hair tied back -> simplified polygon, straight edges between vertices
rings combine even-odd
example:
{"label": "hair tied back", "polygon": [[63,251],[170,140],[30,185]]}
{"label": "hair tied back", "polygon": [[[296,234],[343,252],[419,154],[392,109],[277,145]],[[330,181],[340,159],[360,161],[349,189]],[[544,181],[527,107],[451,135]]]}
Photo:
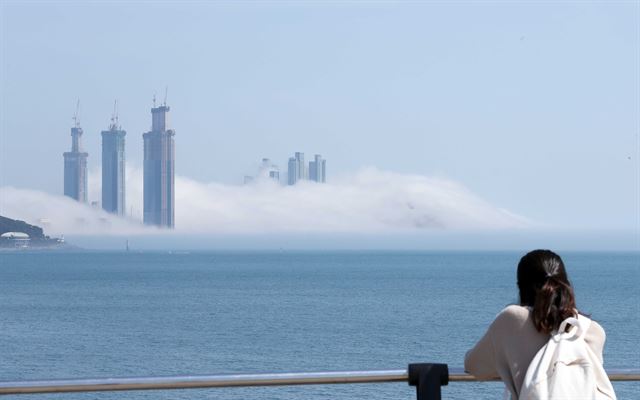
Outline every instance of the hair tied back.
{"label": "hair tied back", "polygon": [[517,280],[520,293],[520,305],[533,307],[533,322],[538,331],[544,333],[550,333],[558,329],[561,323],[567,318],[576,316],[575,297],[562,260],[557,254],[549,250],[533,250],[523,256],[518,265]]}

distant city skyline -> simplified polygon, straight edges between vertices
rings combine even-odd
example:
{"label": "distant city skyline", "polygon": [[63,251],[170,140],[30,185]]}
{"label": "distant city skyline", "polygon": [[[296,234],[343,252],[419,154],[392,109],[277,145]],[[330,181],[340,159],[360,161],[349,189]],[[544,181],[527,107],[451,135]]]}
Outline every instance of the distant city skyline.
{"label": "distant city skyline", "polygon": [[[102,142],[101,167],[101,202],[88,197],[88,188],[87,153],[83,152],[82,143],[82,130],[79,120],[80,101],[78,100],[74,117],[74,125],[71,129],[72,143],[71,152],[64,152],[64,194],[82,203],[90,203],[92,207],[100,207],[109,213],[124,217],[133,218],[126,211],[126,173],[125,140],[126,132],[119,123],[116,100],[108,129],[101,131]],[[169,115],[170,107],[166,104],[166,94],[163,104],[156,107],[156,98],[153,99],[151,130],[142,135],[144,143],[143,198],[143,224],[171,228],[175,228],[175,131],[169,128]],[[243,184],[249,184],[257,180],[268,179],[280,184],[294,185],[302,180],[307,180],[319,183],[326,183],[326,160],[319,154],[315,154],[313,159],[306,166],[304,152],[295,152],[294,157],[290,157],[287,172],[287,182],[281,182],[279,167],[266,157],[262,159],[257,175],[244,175]]]}
{"label": "distant city skyline", "polygon": [[[636,2],[488,3],[379,3],[184,2],[138,3],[29,2],[3,1],[0,7],[0,187],[30,188],[58,195],[64,194],[61,153],[69,151],[68,136],[76,98],[82,99],[82,136],[88,175],[101,170],[101,133],[108,124],[114,98],[119,99],[120,120],[127,132],[126,159],[129,166],[144,169],[143,141],[135,138],[150,129],[148,114],[153,93],[162,94],[168,85],[174,122],[181,134],[176,150],[175,174],[201,183],[238,184],[252,162],[267,156],[279,166],[279,180],[285,180],[287,161],[294,150],[306,150],[306,168],[316,153],[329,158],[331,180],[371,167],[408,176],[441,177],[459,184],[496,207],[554,226],[597,230],[607,228],[638,229],[640,164],[639,27],[640,5]],[[106,20],[118,25],[118,30],[97,29]],[[89,194],[87,201],[101,201],[101,197]]]}

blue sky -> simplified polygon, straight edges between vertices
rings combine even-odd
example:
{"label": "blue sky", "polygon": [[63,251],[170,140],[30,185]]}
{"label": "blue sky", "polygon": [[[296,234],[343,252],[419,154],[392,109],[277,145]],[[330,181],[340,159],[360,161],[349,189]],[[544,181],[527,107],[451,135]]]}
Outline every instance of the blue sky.
{"label": "blue sky", "polygon": [[321,153],[327,160],[329,179],[370,166],[397,173],[441,177],[457,182],[493,205],[541,223],[569,229],[639,229],[640,35],[640,7],[638,2],[219,2],[19,2],[1,1],[0,186],[31,188],[59,195],[62,191],[62,153],[70,147],[69,131],[77,97],[81,102],[81,123],[92,169],[100,165],[100,131],[108,126],[114,99],[118,99],[120,120],[127,133],[127,161],[133,165],[142,165],[142,133],[149,129],[152,95],[162,98],[166,86],[176,140],[177,174],[202,182],[240,183],[244,174],[251,173],[262,157],[269,157],[283,169],[292,152]]}

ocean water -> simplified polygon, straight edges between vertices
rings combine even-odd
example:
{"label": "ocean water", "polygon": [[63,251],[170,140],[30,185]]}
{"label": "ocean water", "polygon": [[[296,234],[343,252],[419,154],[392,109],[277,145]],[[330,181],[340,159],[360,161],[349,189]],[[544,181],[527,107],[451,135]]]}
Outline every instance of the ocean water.
{"label": "ocean water", "polygon": [[[189,253],[36,253],[0,253],[0,380],[267,372],[401,369],[411,362],[441,362],[461,368],[465,351],[481,336],[495,315],[505,306],[516,301],[515,268],[521,253],[306,252],[288,253],[243,252]],[[568,253],[562,254],[577,295],[578,307],[601,323],[606,331],[605,366],[640,368],[640,253]],[[26,399],[414,399],[416,390],[403,383],[372,384],[71,394],[5,397]],[[499,399],[503,393],[500,383],[452,383],[442,390],[445,399]],[[614,384],[620,399],[640,399],[640,382]]]}

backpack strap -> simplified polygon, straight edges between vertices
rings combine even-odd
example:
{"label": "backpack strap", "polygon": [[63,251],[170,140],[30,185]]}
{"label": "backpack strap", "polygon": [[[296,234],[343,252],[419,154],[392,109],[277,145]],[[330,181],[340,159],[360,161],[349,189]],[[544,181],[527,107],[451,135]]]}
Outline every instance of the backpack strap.
{"label": "backpack strap", "polygon": [[[570,317],[566,319],[561,323],[559,328],[557,332],[552,335],[553,339],[557,342],[561,340],[565,340],[574,338],[581,339],[585,336],[592,320],[582,315],[578,315],[578,317]],[[571,327],[568,332],[566,329],[569,324]]]}

